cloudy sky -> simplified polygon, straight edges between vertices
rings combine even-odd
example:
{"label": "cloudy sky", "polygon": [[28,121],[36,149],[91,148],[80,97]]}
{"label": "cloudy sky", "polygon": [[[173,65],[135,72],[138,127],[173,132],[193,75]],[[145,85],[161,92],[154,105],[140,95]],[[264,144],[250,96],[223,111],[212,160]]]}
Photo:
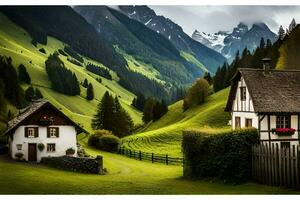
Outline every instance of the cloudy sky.
{"label": "cloudy sky", "polygon": [[293,17],[296,21],[300,23],[300,6],[172,6],[168,6],[149,6],[159,15],[163,15],[169,18],[181,26],[187,34],[191,35],[195,29],[209,33],[219,32],[219,30],[226,31],[230,31],[241,21],[251,26],[254,22],[265,22],[273,32],[277,33],[279,26],[283,25],[285,29],[289,24]]}

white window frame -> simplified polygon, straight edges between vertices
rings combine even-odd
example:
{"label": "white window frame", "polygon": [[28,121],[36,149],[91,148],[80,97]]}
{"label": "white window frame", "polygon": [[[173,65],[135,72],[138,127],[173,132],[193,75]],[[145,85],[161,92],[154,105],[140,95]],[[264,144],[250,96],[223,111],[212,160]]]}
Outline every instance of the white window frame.
{"label": "white window frame", "polygon": [[[50,153],[56,152],[56,144],[54,143],[48,143],[47,146],[47,152]],[[50,145],[54,145],[54,151],[51,147],[50,149]]]}
{"label": "white window frame", "polygon": [[57,128],[55,127],[49,127],[49,134],[50,138],[56,138],[57,136],[56,137],[57,132]]}
{"label": "white window frame", "polygon": [[34,138],[35,136],[35,128],[31,127],[28,127],[27,130],[28,138]]}

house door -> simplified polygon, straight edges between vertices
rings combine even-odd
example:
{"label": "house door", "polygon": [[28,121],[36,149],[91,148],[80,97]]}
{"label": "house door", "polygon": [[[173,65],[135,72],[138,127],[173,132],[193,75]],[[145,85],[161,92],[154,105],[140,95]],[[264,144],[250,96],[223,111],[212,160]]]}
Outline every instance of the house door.
{"label": "house door", "polygon": [[28,161],[37,161],[37,147],[36,143],[29,143],[28,146]]}

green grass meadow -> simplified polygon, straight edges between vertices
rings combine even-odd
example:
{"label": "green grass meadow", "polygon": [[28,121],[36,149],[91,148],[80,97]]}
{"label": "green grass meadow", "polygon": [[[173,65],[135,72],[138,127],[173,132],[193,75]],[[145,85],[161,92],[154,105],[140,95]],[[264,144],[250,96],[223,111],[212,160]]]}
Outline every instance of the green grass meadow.
{"label": "green grass meadow", "polygon": [[286,194],[295,193],[294,191],[252,183],[248,183],[240,185],[231,185],[206,181],[197,181],[187,180],[182,178],[182,166],[169,166],[161,164],[137,161],[120,155],[99,151],[86,146],[85,141],[82,137],[79,139],[89,154],[95,156],[101,154],[104,160],[104,167],[108,170],[108,174],[104,175],[100,175],[84,174],[59,170],[38,164],[22,163],[13,161],[6,157],[0,156],[0,194],[156,194],[247,194]]}

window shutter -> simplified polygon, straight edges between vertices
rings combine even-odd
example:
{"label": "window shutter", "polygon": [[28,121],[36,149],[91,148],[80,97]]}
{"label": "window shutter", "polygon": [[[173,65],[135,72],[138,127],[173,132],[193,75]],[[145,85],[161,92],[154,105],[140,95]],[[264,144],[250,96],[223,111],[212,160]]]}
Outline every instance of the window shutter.
{"label": "window shutter", "polygon": [[57,126],[56,131],[56,137],[59,137],[59,128]]}
{"label": "window shutter", "polygon": [[25,127],[25,136],[27,139],[28,135],[28,129],[29,128]]}
{"label": "window shutter", "polygon": [[39,130],[37,126],[35,129],[34,127],[34,135],[35,137],[39,137]]}
{"label": "window shutter", "polygon": [[47,138],[50,138],[50,128],[48,126],[47,131]]}

